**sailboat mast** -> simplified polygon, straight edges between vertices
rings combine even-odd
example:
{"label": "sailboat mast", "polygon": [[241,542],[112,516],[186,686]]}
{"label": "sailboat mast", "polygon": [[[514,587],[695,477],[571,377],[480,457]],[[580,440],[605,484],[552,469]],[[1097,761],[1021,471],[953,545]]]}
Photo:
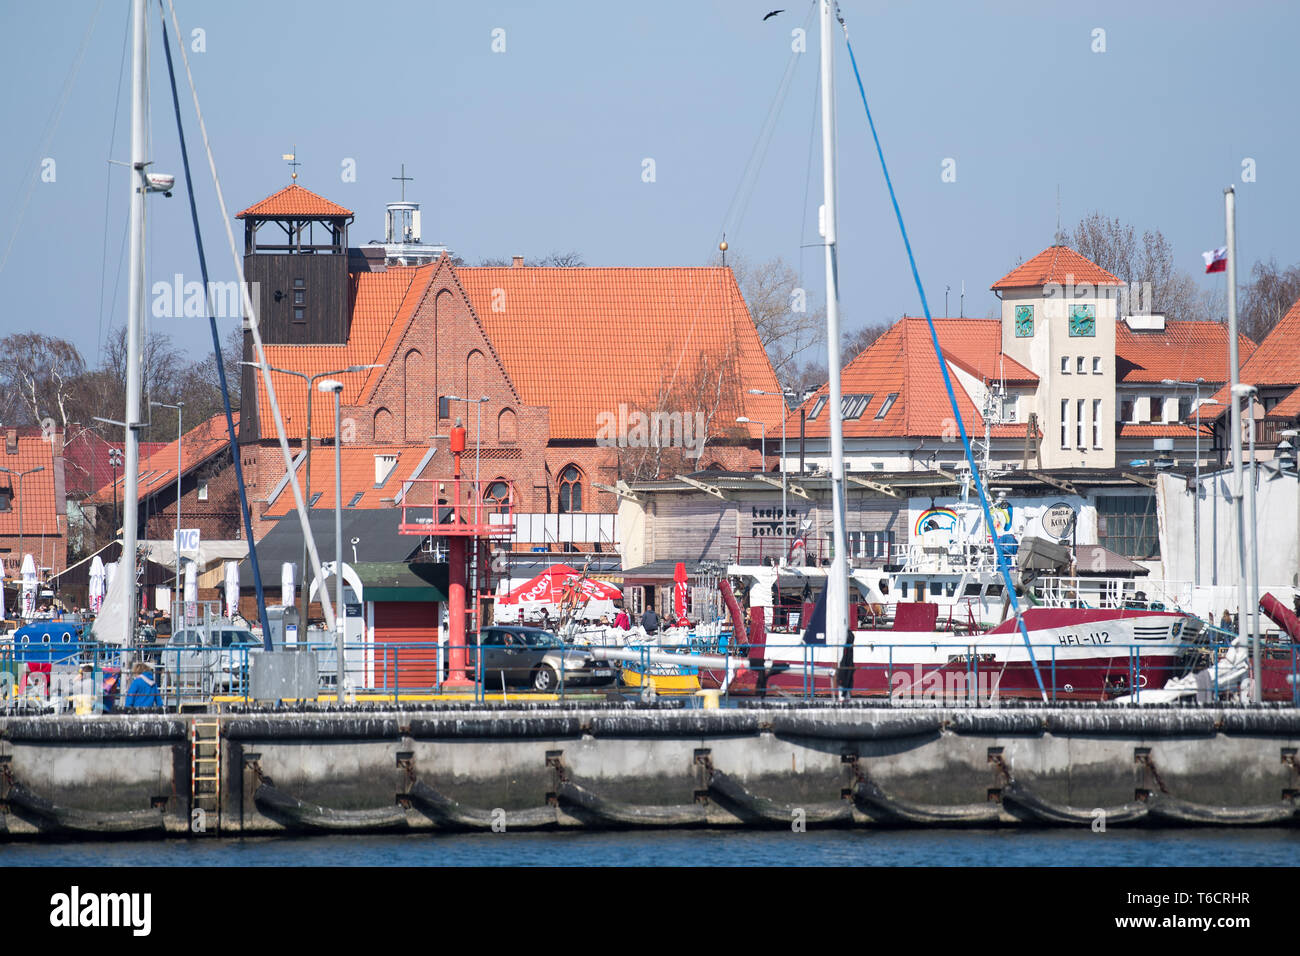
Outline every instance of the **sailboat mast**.
{"label": "sailboat mast", "polygon": [[129,227],[130,236],[127,329],[127,373],[125,410],[124,465],[123,546],[119,572],[125,575],[125,607],[128,642],[133,645],[138,608],[137,582],[135,565],[137,549],[139,454],[138,436],[141,408],[141,362],[144,298],[144,226],[147,164],[146,155],[146,0],[132,0],[133,22],[131,116],[131,149]]}
{"label": "sailboat mast", "polygon": [[848,608],[848,575],[840,368],[840,322],[839,318],[835,189],[836,185],[833,62],[833,40],[834,0],[821,0],[821,100],[823,155],[824,203],[822,210],[822,231],[825,249],[828,370],[828,403],[830,414],[830,436],[833,526],[833,557],[827,580],[826,624],[827,642],[835,645],[846,641],[849,631]]}

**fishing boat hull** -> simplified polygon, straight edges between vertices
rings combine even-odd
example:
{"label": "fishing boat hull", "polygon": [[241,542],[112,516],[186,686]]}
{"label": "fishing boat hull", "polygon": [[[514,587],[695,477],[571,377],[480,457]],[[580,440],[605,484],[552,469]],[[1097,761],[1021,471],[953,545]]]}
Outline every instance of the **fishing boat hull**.
{"label": "fishing boat hull", "polygon": [[[905,701],[957,703],[1017,698],[1096,701],[1160,686],[1183,670],[1186,646],[1200,630],[1200,621],[1175,612],[1050,608],[1037,608],[1023,614],[1033,651],[1032,659],[1014,620],[981,634],[963,637],[944,631],[909,632],[886,630],[855,631],[851,667],[844,659],[844,647],[768,641],[763,651],[764,669],[733,674],[729,690],[734,693],[755,693],[765,684],[766,690],[800,694],[844,689],[857,696],[887,696]],[[727,676],[714,669],[701,673],[704,687],[720,687]]]}
{"label": "fishing boat hull", "polygon": [[625,686],[639,688],[649,685],[658,693],[686,693],[700,690],[702,685],[700,677],[697,673],[670,672],[674,669],[662,668],[662,673],[651,667],[649,673],[643,673],[639,666],[628,664],[622,667],[622,681]]}

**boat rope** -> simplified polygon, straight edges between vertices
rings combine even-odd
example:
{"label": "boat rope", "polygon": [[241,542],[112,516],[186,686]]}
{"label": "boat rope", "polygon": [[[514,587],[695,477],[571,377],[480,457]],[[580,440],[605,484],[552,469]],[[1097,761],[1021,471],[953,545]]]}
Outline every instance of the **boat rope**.
{"label": "boat rope", "polygon": [[[110,134],[106,168],[104,226],[102,240],[101,273],[97,335],[97,353],[102,352],[104,337],[104,311],[108,249],[107,241],[110,218],[110,203],[113,195],[112,186],[113,157],[120,112],[122,83],[128,58],[131,19],[128,15],[125,20],[117,87],[114,98],[115,108]],[[123,226],[117,269],[115,273],[115,287],[112,302],[116,304],[123,256],[125,252],[129,223],[129,219]],[[115,309],[110,314],[110,323],[114,313]]]}
{"label": "boat rope", "polygon": [[[212,339],[214,357],[229,437],[242,519],[249,548],[249,559],[255,587],[257,610],[263,634],[263,643],[266,650],[272,650],[270,629],[254,534],[231,405],[219,333],[210,295],[205,292],[204,300]],[[204,290],[211,290],[205,253],[198,216],[190,165],[181,114],[173,61],[165,18],[162,16],[162,35],[188,197],[202,281]]]}
{"label": "boat rope", "polygon": [[972,478],[978,493],[986,524],[1003,580],[1043,701],[1047,701],[1046,690],[1012,581],[1009,562],[996,530],[989,502],[957,401],[949,372],[938,339],[936,330],[897,198],[867,99],[845,21],[841,15],[839,20],[842,27],[853,70],[910,266],[928,327],[932,345],[942,376],[954,419],[957,425]]}
{"label": "boat rope", "polygon": [[[244,274],[205,122],[201,110],[196,87],[185,44],[180,42],[179,47],[188,82],[221,216],[241,293],[243,307],[253,342],[258,367],[261,374],[291,490],[313,571],[317,580],[325,581],[319,553],[309,521],[300,483],[289,447],[282,415],[274,388],[256,313]],[[335,612],[327,587],[319,589],[321,606],[328,630],[334,631],[336,627]],[[176,35],[183,38],[172,0],[166,0]]]}

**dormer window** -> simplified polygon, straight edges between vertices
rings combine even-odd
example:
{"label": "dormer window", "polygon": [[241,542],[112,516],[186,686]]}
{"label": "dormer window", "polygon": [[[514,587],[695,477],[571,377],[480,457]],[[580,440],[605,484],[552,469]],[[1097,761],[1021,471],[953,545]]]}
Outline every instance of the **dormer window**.
{"label": "dormer window", "polygon": [[820,396],[817,400],[808,416],[809,420],[816,419],[826,402],[826,396]]}
{"label": "dormer window", "polygon": [[398,456],[394,455],[376,455],[374,459],[375,463],[375,487],[379,488],[386,482],[396,465]]}

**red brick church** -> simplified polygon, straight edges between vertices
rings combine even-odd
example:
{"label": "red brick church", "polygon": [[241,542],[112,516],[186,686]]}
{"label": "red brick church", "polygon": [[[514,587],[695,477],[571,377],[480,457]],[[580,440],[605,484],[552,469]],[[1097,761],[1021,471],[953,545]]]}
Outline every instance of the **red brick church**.
{"label": "red brick church", "polygon": [[[778,392],[777,380],[731,270],[724,268],[530,267],[518,256],[511,267],[459,267],[444,247],[421,243],[418,203],[390,203],[385,243],[350,249],[346,235],[354,213],[294,183],[237,214],[245,227],[245,277],[253,286],[259,322],[287,435],[297,455],[306,438],[308,378],[341,380],[344,507],[392,507],[404,482],[451,475],[448,435],[459,418],[467,430],[467,466],[479,468],[482,480],[513,483],[516,514],[608,514],[617,510],[616,483],[622,478],[707,469],[759,469],[760,421],[771,434],[780,427],[781,399],[748,391]],[[292,506],[267,392],[254,369],[244,366],[240,442],[259,537]],[[312,502],[315,508],[334,507],[334,397],[316,391],[311,404]],[[647,429],[637,430],[637,413],[664,416],[663,447],[647,447]],[[245,331],[245,359],[254,358],[251,333]],[[685,422],[684,432],[673,432],[667,425]]]}

